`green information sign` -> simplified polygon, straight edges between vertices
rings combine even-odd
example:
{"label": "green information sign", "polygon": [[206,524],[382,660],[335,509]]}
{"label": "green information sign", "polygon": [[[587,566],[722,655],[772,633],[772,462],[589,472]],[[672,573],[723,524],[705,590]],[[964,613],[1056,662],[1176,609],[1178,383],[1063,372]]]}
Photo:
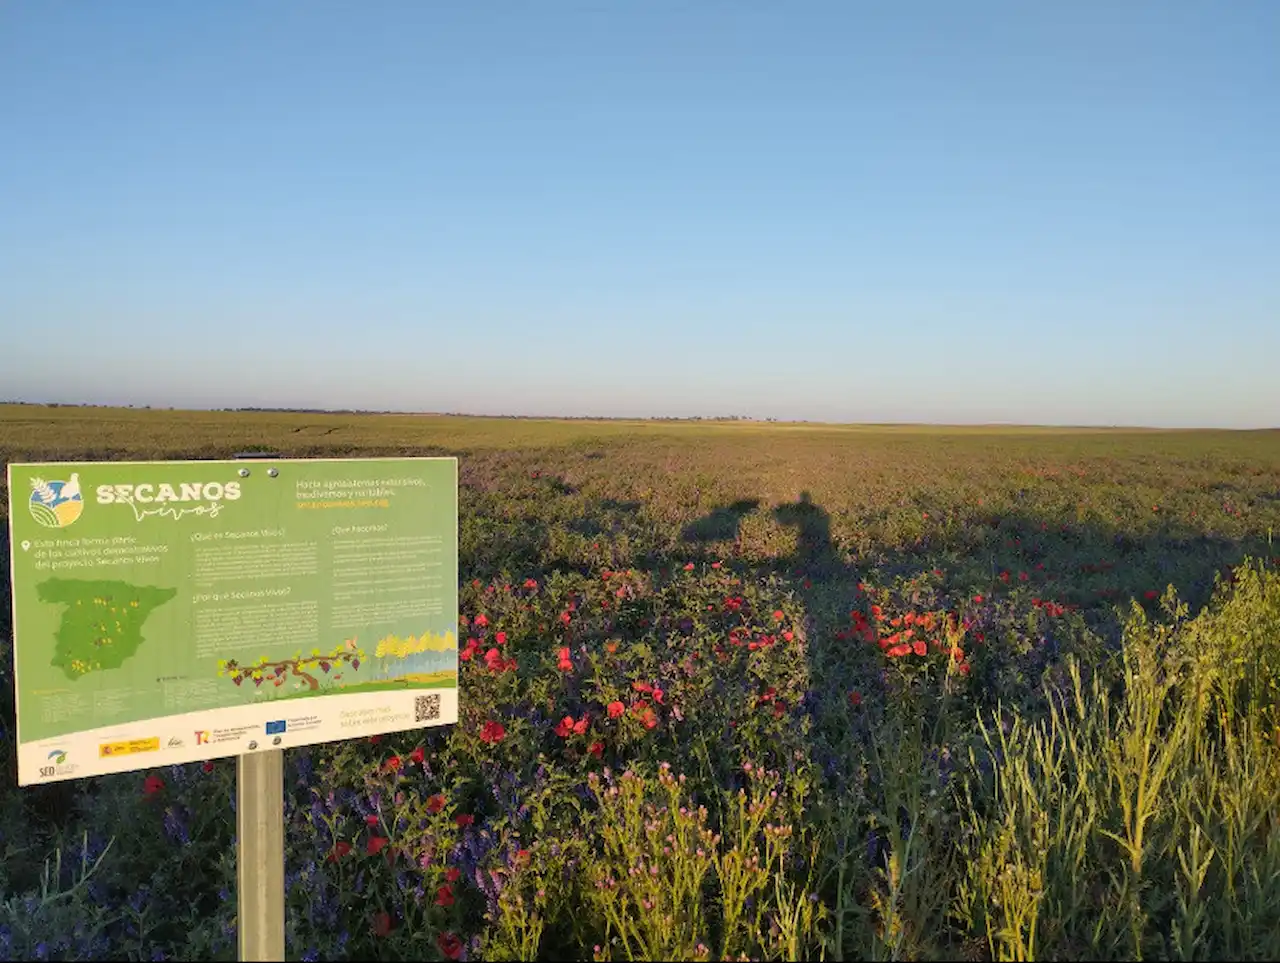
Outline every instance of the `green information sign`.
{"label": "green information sign", "polygon": [[20,786],[457,722],[457,464],[454,458],[262,460],[9,464],[8,473]]}

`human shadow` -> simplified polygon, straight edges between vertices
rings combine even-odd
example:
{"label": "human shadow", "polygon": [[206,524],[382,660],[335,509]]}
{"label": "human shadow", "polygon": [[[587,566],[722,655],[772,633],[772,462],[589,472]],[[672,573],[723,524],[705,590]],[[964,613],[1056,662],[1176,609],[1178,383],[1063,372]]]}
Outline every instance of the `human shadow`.
{"label": "human shadow", "polygon": [[736,539],[742,518],[757,510],[760,504],[760,499],[742,499],[716,509],[688,524],[681,531],[681,541],[693,543],[709,543]]}
{"label": "human shadow", "polygon": [[[1075,640],[1090,633],[1103,652],[1117,649],[1127,608],[1133,601],[1154,614],[1169,584],[1193,613],[1208,603],[1219,580],[1247,557],[1268,557],[1268,545],[1263,537],[1231,539],[1172,520],[1143,533],[1093,522],[1052,525],[1042,516],[1025,511],[967,518],[940,543],[924,537],[864,560],[842,547],[832,533],[832,515],[805,490],[796,500],[769,507],[767,517],[796,533],[793,550],[766,562],[732,562],[745,578],[782,577],[782,587],[803,606],[806,653],[812,679],[844,683],[852,680],[828,678],[831,667],[847,661],[852,609],[870,615],[870,601],[861,589],[864,578],[884,590],[901,585],[899,608],[945,609],[972,621],[971,640],[985,639],[984,630],[1003,633],[1012,605],[1051,614],[1035,635],[1018,629],[1024,638],[973,701],[991,708],[1008,695],[1007,684],[1033,690]],[[684,527],[683,541],[730,550],[739,540],[744,519],[761,509],[759,499],[744,499],[712,510]],[[811,690],[809,702],[821,702],[829,694]]]}
{"label": "human shadow", "polygon": [[797,548],[790,560],[797,567],[808,573],[810,577],[833,578],[849,574],[851,570],[834,544],[831,533],[831,521],[829,513],[813,501],[809,491],[803,491],[796,502],[780,504],[773,509],[772,514],[781,524],[797,529]]}

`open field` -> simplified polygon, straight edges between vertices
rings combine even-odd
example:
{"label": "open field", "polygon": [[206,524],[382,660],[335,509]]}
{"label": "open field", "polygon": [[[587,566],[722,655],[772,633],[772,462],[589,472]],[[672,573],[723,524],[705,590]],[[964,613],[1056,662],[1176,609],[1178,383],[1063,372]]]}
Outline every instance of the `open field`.
{"label": "open field", "polygon": [[[399,415],[180,412],[0,405],[0,458],[16,460],[222,458],[251,449],[303,456],[454,454],[460,456],[461,716],[455,728],[288,752],[286,763],[290,959],[724,958],[1280,958],[1280,433],[513,420]],[[11,663],[7,645],[0,660],[1,717],[11,781],[0,797],[0,953],[15,958],[235,959],[234,765],[227,761],[23,790],[13,788]],[[0,609],[0,639],[11,632],[7,595]]]}

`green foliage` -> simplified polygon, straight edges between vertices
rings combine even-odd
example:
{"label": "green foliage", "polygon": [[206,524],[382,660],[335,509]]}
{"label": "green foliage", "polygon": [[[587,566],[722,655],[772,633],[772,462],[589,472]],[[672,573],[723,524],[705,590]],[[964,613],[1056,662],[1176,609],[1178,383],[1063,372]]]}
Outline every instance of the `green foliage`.
{"label": "green foliage", "polygon": [[1097,676],[1087,689],[1073,663],[1068,687],[1053,693],[1048,718],[981,725],[982,741],[970,754],[974,779],[963,787],[964,874],[957,888],[957,916],[984,935],[994,959],[1087,958],[1267,959],[1280,953],[1280,839],[1280,746],[1257,698],[1270,690],[1268,670],[1280,653],[1279,575],[1249,564],[1237,572],[1237,585],[1193,620],[1171,594],[1165,598],[1171,622],[1156,624],[1136,607],[1125,624],[1121,683],[1112,694]]}

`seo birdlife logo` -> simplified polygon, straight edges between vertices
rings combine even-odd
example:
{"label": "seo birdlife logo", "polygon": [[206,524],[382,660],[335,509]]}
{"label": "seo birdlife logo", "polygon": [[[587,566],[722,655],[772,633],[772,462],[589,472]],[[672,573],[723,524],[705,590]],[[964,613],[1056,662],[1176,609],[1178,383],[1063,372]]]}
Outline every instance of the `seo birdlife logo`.
{"label": "seo birdlife logo", "polygon": [[77,771],[77,765],[67,763],[68,752],[58,747],[48,753],[46,764],[39,768],[39,777],[44,778],[71,775]]}
{"label": "seo birdlife logo", "polygon": [[72,473],[68,481],[49,481],[39,478],[31,478],[32,493],[28,505],[30,513],[36,522],[46,527],[56,529],[69,527],[82,515],[84,505],[78,473]]}

